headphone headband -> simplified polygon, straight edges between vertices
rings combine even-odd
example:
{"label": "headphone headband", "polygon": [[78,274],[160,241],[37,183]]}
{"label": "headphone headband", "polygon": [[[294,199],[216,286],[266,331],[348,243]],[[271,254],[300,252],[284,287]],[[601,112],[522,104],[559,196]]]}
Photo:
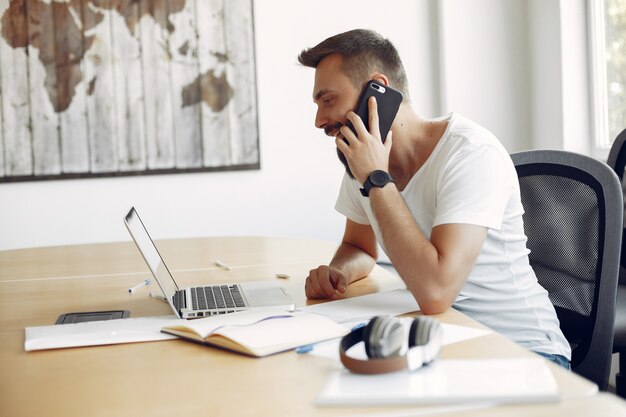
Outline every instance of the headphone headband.
{"label": "headphone headband", "polygon": [[344,366],[355,373],[364,374],[376,374],[399,371],[408,367],[407,356],[396,356],[389,358],[375,358],[367,360],[358,359],[350,356],[346,353],[350,348],[363,340],[363,335],[365,328],[362,327],[351,332],[342,338],[340,345],[340,359]]}
{"label": "headphone headband", "polygon": [[[397,318],[379,316],[372,319],[368,325],[354,330],[342,338],[340,345],[340,358],[343,365],[352,372],[360,374],[376,374],[400,371],[405,369],[414,370],[434,360],[438,354],[442,343],[442,332],[438,322],[434,318],[419,316],[412,321],[408,337],[408,350],[405,355],[392,355],[384,357],[372,357],[372,352],[379,352],[378,347],[370,344],[386,343],[385,337],[389,335],[380,328],[389,325],[397,325],[402,326]],[[369,359],[365,360],[352,357],[347,354],[348,349],[362,341],[365,343],[365,347]]]}

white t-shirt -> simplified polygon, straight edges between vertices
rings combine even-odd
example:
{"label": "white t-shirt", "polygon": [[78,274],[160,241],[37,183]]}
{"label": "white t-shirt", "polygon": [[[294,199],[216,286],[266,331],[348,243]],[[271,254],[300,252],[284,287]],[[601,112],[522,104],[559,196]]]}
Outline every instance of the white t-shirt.
{"label": "white t-shirt", "polygon": [[[492,133],[462,116],[453,113],[439,120],[448,120],[448,127],[427,161],[411,179],[401,194],[421,231],[429,238],[433,227],[442,224],[458,223],[478,225],[488,228],[486,240],[471,272],[460,292],[466,299],[453,303],[456,309],[508,337],[529,350],[571,357],[570,347],[559,327],[559,322],[546,290],[540,285],[529,263],[522,218],[523,210],[516,171],[508,153]],[[371,225],[382,248],[386,251],[382,236],[371,208],[369,199],[359,193],[360,184],[345,174],[335,208],[356,223]]]}

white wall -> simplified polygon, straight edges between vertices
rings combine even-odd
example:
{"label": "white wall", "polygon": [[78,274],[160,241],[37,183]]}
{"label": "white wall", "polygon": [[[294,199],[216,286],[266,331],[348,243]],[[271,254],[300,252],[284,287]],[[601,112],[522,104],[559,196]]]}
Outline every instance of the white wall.
{"label": "white wall", "polygon": [[[586,154],[591,154],[590,139],[592,132],[590,88],[588,61],[589,55],[587,32],[587,0],[529,0],[529,29],[531,68],[531,113],[532,139],[531,144],[533,148],[544,148],[563,149]],[[606,158],[606,154],[593,156]]]}
{"label": "white wall", "polygon": [[255,0],[255,16],[261,169],[256,171],[186,174],[0,184],[0,250],[25,247],[130,240],[121,219],[130,206],[135,204],[155,238],[230,235],[262,235],[304,237],[337,241],[341,237],[344,220],[333,208],[343,169],[336,158],[333,141],[313,127],[315,109],[311,97],[314,70],[297,65],[297,53],[336,33],[358,27],[374,29],[391,39],[397,45],[408,72],[412,99],[417,110],[427,118],[456,110],[494,131],[510,152],[541,147],[574,149],[587,134],[584,117],[586,87],[582,70],[563,74],[567,59],[584,68],[584,38],[570,36],[584,25],[584,0],[395,0],[383,3],[371,0]]}
{"label": "white wall", "polygon": [[533,141],[533,147],[540,147],[542,143],[547,148],[560,148],[563,135],[562,84],[561,80],[562,64],[559,58],[561,51],[560,38],[561,26],[558,1],[529,0],[529,44],[532,51],[530,69],[532,94],[531,99],[531,130]]}
{"label": "white wall", "polygon": [[443,63],[442,107],[444,112],[456,111],[484,125],[496,135],[510,152],[527,149],[530,135],[529,94],[528,88],[530,84],[527,9],[528,0],[481,0],[477,2],[460,0],[440,0],[442,41],[440,47]]}
{"label": "white wall", "polygon": [[380,7],[380,2],[355,0],[337,2],[329,0],[313,1],[255,1],[255,20],[257,63],[261,163],[261,171],[228,172],[14,183],[0,184],[0,249],[95,242],[130,240],[121,220],[130,205],[135,205],[147,224],[154,238],[224,235],[263,235],[305,237],[332,240],[341,239],[344,220],[333,208],[343,169],[336,158],[333,141],[313,127],[314,107],[311,99],[313,70],[297,65],[297,55],[305,47],[313,46],[330,35],[357,27],[375,29],[391,39],[404,57],[416,105],[423,108],[426,114],[432,114],[431,67],[427,64],[431,52],[428,19],[428,3],[409,0],[394,0],[394,7]]}

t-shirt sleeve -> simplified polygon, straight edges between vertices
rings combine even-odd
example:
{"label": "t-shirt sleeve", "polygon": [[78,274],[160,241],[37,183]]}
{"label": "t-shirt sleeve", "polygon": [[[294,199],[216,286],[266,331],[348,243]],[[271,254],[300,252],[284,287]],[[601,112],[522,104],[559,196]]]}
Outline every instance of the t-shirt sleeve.
{"label": "t-shirt sleeve", "polygon": [[501,226],[505,209],[513,189],[513,178],[517,179],[512,163],[508,163],[499,150],[492,146],[483,146],[458,153],[449,163],[443,173],[437,195],[437,207],[435,220],[433,226],[452,223],[459,223],[479,225],[498,230]]}
{"label": "t-shirt sleeve", "polygon": [[369,225],[370,222],[364,209],[363,210],[361,199],[363,199],[359,191],[359,186],[358,182],[347,174],[344,174],[338,197],[337,198],[335,206],[335,210],[344,215],[351,220],[360,224]]}

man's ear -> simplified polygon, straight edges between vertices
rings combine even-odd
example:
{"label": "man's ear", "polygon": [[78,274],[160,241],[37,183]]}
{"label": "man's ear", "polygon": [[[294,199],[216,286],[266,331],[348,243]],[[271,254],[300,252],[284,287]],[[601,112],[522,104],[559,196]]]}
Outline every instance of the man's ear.
{"label": "man's ear", "polygon": [[389,81],[385,74],[381,73],[374,73],[370,78],[370,79],[378,82],[386,86],[389,86]]}

